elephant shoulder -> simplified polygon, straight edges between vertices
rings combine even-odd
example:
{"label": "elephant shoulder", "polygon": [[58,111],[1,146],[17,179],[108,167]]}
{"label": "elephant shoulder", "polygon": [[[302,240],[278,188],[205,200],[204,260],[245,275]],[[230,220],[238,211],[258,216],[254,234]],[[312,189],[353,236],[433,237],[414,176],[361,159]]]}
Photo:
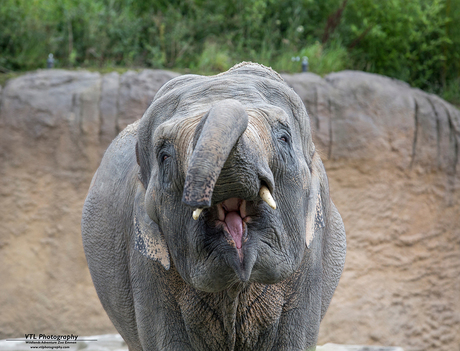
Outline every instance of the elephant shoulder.
{"label": "elephant shoulder", "polygon": [[[138,120],[133,123],[129,125],[122,131],[119,134],[112,142],[106,152],[106,153],[116,153],[114,154],[120,153],[124,154],[126,153],[133,152],[132,146],[136,143],[137,139],[137,135],[140,122],[140,120]],[[104,158],[106,157],[104,154]]]}
{"label": "elephant shoulder", "polygon": [[136,182],[138,170],[135,147],[137,139],[137,133],[139,121],[136,122],[126,127],[112,142],[106,151],[102,159],[101,163],[94,176],[84,204],[83,213],[82,224],[99,220],[101,215],[105,214],[110,217],[111,212],[107,211],[107,207],[117,207],[113,213],[120,211],[125,211],[126,208],[132,208],[132,204],[134,200]]}
{"label": "elephant shoulder", "polygon": [[[136,147],[138,129],[140,120],[139,120],[127,126],[112,142],[106,151],[97,172],[97,178],[104,178],[104,182],[115,183],[124,182],[133,182],[131,178],[135,180],[137,176]],[[113,184],[117,186],[122,184]]]}

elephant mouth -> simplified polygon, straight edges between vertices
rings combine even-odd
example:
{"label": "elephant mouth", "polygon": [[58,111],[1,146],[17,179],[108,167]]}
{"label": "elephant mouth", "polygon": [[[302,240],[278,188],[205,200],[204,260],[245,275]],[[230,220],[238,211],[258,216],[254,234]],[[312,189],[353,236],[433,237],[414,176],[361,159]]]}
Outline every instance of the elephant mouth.
{"label": "elephant mouth", "polygon": [[217,202],[210,207],[194,211],[194,215],[198,212],[197,222],[203,236],[203,254],[207,259],[212,258],[212,263],[218,257],[224,260],[225,265],[231,267],[241,281],[245,282],[249,280],[254,265],[256,261],[259,242],[268,243],[272,225],[270,208],[277,207],[267,187],[264,183],[260,188],[259,195],[250,195],[244,198],[236,197],[230,197]]}
{"label": "elephant mouth", "polygon": [[216,205],[217,215],[216,226],[222,228],[229,244],[239,250],[243,247],[243,243],[247,241],[247,224],[250,220],[250,218],[247,214],[247,201],[239,198],[230,198]]}
{"label": "elephant mouth", "polygon": [[[248,231],[247,224],[251,222],[253,216],[260,216],[259,200],[254,201],[233,197],[225,200],[209,208],[205,212],[206,221],[211,227],[223,232],[226,240],[230,246],[236,248],[241,260],[243,244],[248,241]],[[260,187],[259,194],[261,200],[268,204],[271,208],[276,209],[276,204],[272,197],[268,188],[265,184]],[[197,208],[193,213],[193,218],[197,221],[204,209]]]}

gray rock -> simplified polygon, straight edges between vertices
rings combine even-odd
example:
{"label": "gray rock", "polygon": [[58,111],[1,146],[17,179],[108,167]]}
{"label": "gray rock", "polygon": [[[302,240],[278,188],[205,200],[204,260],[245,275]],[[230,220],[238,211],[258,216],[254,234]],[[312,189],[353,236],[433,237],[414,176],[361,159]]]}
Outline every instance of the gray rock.
{"label": "gray rock", "polygon": [[122,75],[120,81],[120,91],[118,104],[119,108],[117,126],[118,132],[124,129],[127,125],[140,118],[150,104],[156,92],[165,82],[179,75],[172,72],[157,70],[143,70],[140,73],[129,71]]}
{"label": "gray rock", "polygon": [[460,141],[460,122],[458,110],[438,97],[413,88],[403,82],[380,75],[354,71],[344,71],[327,75],[324,79],[314,74],[283,75],[285,79],[301,97],[307,107],[318,144],[329,159],[373,159],[377,156],[383,162],[397,162],[402,168],[410,168],[419,163],[426,169],[439,169],[452,175],[458,163],[458,145]]}
{"label": "gray rock", "polygon": [[113,140],[118,133],[118,128],[117,124],[118,116],[118,98],[120,90],[120,75],[116,72],[112,72],[112,73],[104,75],[102,79],[101,96],[99,105],[101,117],[100,135],[104,142],[109,143]]}

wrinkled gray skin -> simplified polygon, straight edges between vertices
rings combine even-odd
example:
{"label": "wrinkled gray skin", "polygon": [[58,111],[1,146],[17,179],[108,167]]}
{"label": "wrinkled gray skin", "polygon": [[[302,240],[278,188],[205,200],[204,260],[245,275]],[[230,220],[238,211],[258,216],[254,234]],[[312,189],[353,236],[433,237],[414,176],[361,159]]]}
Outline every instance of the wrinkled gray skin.
{"label": "wrinkled gray skin", "polygon": [[[320,323],[326,311],[343,269],[346,247],[343,222],[330,198],[326,173],[312,141],[308,116],[301,100],[274,71],[259,65],[243,63],[223,74],[211,77],[188,75],[174,79],[163,86],[141,120],[127,127],[110,145],[94,177],[83,209],[82,230],[84,247],[93,281],[104,308],[131,350],[303,350],[315,347]],[[278,208],[273,209],[258,196],[261,185],[269,188]],[[195,221],[191,215],[197,207],[204,210]]]}

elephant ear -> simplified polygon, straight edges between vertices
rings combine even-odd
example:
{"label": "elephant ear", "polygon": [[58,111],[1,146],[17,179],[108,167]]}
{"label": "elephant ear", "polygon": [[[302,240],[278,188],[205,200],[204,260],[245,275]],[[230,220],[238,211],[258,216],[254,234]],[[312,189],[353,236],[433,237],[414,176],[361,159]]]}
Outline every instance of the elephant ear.
{"label": "elephant ear", "polygon": [[329,195],[329,185],[325,169],[319,156],[315,151],[312,161],[311,181],[308,208],[306,238],[306,244],[309,249],[316,235],[321,241],[322,280],[321,305],[321,319],[324,317],[341,276],[344,267],[346,254],[346,235],[343,221],[337,209],[333,203]]}
{"label": "elephant ear", "polygon": [[324,168],[319,156],[316,152],[312,161],[312,169],[311,178],[312,176],[308,201],[308,210],[306,222],[306,242],[307,248],[309,248],[315,236],[316,232],[325,227],[325,224],[323,208],[323,202],[322,197],[329,192],[324,190],[327,186],[327,180]]}
{"label": "elephant ear", "polygon": [[145,209],[145,189],[142,183],[138,181],[137,191],[134,203],[134,215],[135,247],[140,253],[146,257],[159,262],[168,271],[170,267],[170,255],[163,235],[160,230],[159,226],[149,217]]}

